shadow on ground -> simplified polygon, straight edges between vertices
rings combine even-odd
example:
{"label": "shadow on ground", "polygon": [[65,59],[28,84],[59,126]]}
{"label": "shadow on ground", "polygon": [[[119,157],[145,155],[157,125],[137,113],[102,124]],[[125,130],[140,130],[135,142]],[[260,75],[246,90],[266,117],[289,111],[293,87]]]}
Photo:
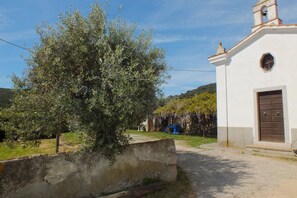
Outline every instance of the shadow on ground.
{"label": "shadow on ground", "polygon": [[197,193],[196,197],[219,197],[222,195],[229,197],[235,196],[231,194],[228,195],[224,189],[224,188],[229,187],[235,188],[241,186],[243,180],[250,176],[249,172],[242,171],[247,169],[247,164],[241,161],[237,161],[225,159],[218,157],[209,156],[201,154],[193,153],[184,151],[178,153],[178,162],[179,166],[183,168],[184,171],[186,171],[188,176],[191,181],[193,189]]}

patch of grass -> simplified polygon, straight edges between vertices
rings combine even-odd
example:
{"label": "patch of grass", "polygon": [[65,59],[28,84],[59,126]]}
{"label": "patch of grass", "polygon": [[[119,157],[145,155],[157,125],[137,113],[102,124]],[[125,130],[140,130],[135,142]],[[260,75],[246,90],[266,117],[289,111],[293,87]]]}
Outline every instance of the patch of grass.
{"label": "patch of grass", "polygon": [[[45,140],[41,140],[41,142],[39,146],[35,147],[24,147],[20,144],[16,144],[14,147],[10,147],[4,143],[0,143],[0,161],[2,160],[6,160],[21,157],[36,155],[43,154],[51,154],[49,155],[55,154],[55,139],[43,139]],[[78,150],[80,145],[79,134],[75,133],[62,133],[60,139],[60,149],[59,147],[60,152],[69,152]]]}
{"label": "patch of grass", "polygon": [[41,140],[41,145],[40,143],[39,147],[23,147],[23,145],[19,144],[14,145],[16,146],[10,147],[4,143],[0,143],[0,160],[6,160],[15,158],[20,157],[36,155],[41,154],[54,154],[55,150],[55,140],[51,139],[47,139],[49,140]]}
{"label": "patch of grass", "polygon": [[177,181],[172,183],[168,183],[165,188],[160,191],[145,196],[145,198],[154,198],[158,197],[167,198],[171,198],[190,197],[196,197],[192,195],[192,191],[190,182],[185,172],[179,167],[177,167],[178,172],[177,175]]}
{"label": "patch of grass", "polygon": [[188,146],[197,147],[204,144],[214,143],[217,142],[217,139],[213,138],[204,138],[199,136],[181,135],[175,135],[162,132],[142,132],[134,130],[128,130],[128,134],[132,134],[145,136],[158,139],[172,139],[184,141]]}
{"label": "patch of grass", "polygon": [[76,145],[81,143],[80,134],[81,133],[67,132],[69,133],[65,133],[61,134],[61,141],[63,142],[67,142],[69,144]]}

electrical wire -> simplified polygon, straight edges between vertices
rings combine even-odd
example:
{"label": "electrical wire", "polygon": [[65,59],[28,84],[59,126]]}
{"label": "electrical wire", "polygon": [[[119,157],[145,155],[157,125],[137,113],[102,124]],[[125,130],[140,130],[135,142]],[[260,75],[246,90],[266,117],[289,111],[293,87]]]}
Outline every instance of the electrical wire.
{"label": "electrical wire", "polygon": [[[168,71],[172,71],[185,72],[193,72],[208,73],[214,73],[215,71],[194,69],[179,69],[171,68],[173,69],[168,69]],[[6,43],[19,48],[27,51],[32,52],[31,50],[27,48],[11,42],[0,38],[0,41],[2,41]]]}
{"label": "electrical wire", "polygon": [[2,41],[11,45],[19,48],[27,51],[32,52],[30,49],[24,47],[14,43],[8,41],[0,38],[0,41]]}
{"label": "electrical wire", "polygon": [[201,72],[204,73],[202,72],[207,73],[212,73],[216,71],[206,70],[192,69],[176,69],[172,68],[174,69],[167,69],[170,71],[174,71],[189,72]]}

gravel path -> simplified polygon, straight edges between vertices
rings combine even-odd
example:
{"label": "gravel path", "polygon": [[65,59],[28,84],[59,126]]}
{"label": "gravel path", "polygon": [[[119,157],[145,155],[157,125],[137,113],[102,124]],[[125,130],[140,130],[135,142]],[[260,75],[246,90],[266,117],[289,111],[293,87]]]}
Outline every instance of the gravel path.
{"label": "gravel path", "polygon": [[[178,163],[187,173],[192,185],[196,197],[218,197],[222,198],[227,197],[241,197],[251,198],[249,197],[269,198],[273,197],[278,198],[297,198],[297,161],[282,160],[256,156],[245,154],[242,150],[220,147],[215,144],[205,145],[200,149],[185,146],[182,142],[176,141],[176,146],[178,157]],[[153,140],[142,136],[132,136],[137,141],[142,141]]]}

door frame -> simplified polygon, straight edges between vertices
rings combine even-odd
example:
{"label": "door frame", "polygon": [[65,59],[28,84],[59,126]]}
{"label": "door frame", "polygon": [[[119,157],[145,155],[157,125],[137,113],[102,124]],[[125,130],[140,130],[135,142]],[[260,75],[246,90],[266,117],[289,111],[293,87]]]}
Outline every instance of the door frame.
{"label": "door frame", "polygon": [[[271,87],[258,89],[254,89],[254,134],[253,133],[254,139],[254,143],[257,144],[286,144],[290,145],[290,138],[288,118],[287,98],[287,91],[286,86],[279,86],[275,87]],[[261,92],[277,91],[280,90],[282,91],[283,108],[284,118],[284,143],[270,142],[266,142],[260,141],[259,121],[259,110],[258,97],[258,93]]]}

